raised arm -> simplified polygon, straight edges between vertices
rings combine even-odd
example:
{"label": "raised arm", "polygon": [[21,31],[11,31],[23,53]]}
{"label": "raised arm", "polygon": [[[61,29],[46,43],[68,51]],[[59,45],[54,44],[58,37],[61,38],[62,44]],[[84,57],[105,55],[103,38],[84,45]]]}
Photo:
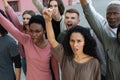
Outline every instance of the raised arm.
{"label": "raised arm", "polygon": [[[108,43],[110,40],[110,37],[107,36],[110,36],[110,31],[108,29],[109,26],[105,18],[102,17],[95,9],[92,5],[92,4],[91,0],[80,0],[83,10],[83,11],[88,22],[90,26],[96,34],[99,39],[102,43],[103,44],[105,45],[107,41]],[[109,40],[109,41],[107,40],[108,38]]]}
{"label": "raised arm", "polygon": [[7,19],[0,13],[0,24],[9,32],[20,42],[23,44],[27,42],[25,41],[28,40],[24,38],[28,38],[25,33],[24,33],[20,31]]}
{"label": "raised arm", "polygon": [[[63,50],[64,52],[62,45],[61,45],[56,41],[55,36],[52,25],[51,20],[52,20],[51,16],[53,11],[49,8],[48,9],[44,9],[43,11],[43,15],[45,20],[46,28],[47,36],[48,40],[51,45],[52,49],[52,52],[55,57],[58,61],[58,62],[62,63],[63,53],[64,53]],[[61,47],[60,48],[60,46],[61,46]]]}
{"label": "raised arm", "polygon": [[48,9],[43,10],[43,15],[45,20],[46,28],[47,36],[50,43],[53,48],[56,48],[54,47],[58,46],[59,43],[56,41],[55,36],[52,25],[51,20],[52,20],[51,15],[52,15],[52,11],[49,7]]}
{"label": "raised arm", "polygon": [[12,22],[15,26],[17,28],[20,30],[22,30],[22,26],[20,22],[16,13],[15,12],[11,6],[10,8],[10,6],[7,1],[8,0],[2,0],[5,8],[5,10],[8,16]]}
{"label": "raised arm", "polygon": [[33,3],[40,13],[42,14],[42,12],[44,8],[40,1],[41,0],[32,0]]}

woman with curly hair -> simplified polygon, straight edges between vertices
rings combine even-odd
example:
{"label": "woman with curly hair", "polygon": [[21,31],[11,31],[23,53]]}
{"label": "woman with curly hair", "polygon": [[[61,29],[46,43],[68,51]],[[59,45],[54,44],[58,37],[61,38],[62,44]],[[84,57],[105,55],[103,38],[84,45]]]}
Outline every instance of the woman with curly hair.
{"label": "woman with curly hair", "polygon": [[45,20],[46,26],[46,28],[48,40],[50,43],[52,47],[53,54],[60,63],[61,68],[62,72],[62,80],[101,80],[101,76],[100,67],[98,59],[96,55],[96,43],[92,36],[91,35],[89,29],[85,28],[84,28],[81,26],[77,25],[70,29],[67,33],[66,37],[65,37],[63,45],[57,42],[55,38],[52,26],[51,19],[52,10],[50,9],[46,9],[48,10],[43,11],[43,15]]}

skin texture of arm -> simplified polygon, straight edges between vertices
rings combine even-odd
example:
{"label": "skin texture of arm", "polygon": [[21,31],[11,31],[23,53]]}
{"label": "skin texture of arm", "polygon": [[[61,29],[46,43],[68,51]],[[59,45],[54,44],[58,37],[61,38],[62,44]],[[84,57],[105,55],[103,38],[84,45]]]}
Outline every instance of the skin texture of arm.
{"label": "skin texture of arm", "polygon": [[21,68],[15,68],[15,70],[16,80],[20,80],[21,70]]}
{"label": "skin texture of arm", "polygon": [[53,48],[57,47],[59,44],[55,39],[55,35],[53,29],[51,21],[52,10],[49,8],[47,10],[46,8],[43,12],[43,16],[45,20],[46,28],[47,35],[49,43],[50,43]]}
{"label": "skin texture of arm", "polygon": [[33,3],[40,13],[42,14],[43,8],[44,8],[40,1],[41,0],[32,0]]}
{"label": "skin texture of arm", "polygon": [[22,30],[22,26],[17,16],[17,15],[13,9],[8,3],[6,0],[3,0],[3,5],[4,3],[5,10],[8,16],[12,22],[15,26],[17,28],[20,30]]}

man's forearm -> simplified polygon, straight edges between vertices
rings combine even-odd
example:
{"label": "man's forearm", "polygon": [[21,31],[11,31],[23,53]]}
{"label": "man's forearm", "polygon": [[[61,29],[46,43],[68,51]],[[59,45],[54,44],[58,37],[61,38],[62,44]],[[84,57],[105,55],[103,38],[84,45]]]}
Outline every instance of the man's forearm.
{"label": "man's forearm", "polygon": [[21,68],[15,68],[15,70],[16,80],[20,80],[21,72]]}

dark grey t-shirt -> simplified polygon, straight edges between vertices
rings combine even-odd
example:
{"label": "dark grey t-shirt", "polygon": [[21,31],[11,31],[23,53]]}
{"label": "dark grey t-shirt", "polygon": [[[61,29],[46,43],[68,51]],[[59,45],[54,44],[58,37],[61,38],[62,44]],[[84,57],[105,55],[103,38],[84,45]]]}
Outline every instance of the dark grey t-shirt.
{"label": "dark grey t-shirt", "polygon": [[15,80],[15,75],[13,67],[13,63],[11,59],[13,57],[17,56],[19,53],[17,47],[17,45],[14,39],[8,35],[3,36],[5,37],[0,37],[0,80]]}

